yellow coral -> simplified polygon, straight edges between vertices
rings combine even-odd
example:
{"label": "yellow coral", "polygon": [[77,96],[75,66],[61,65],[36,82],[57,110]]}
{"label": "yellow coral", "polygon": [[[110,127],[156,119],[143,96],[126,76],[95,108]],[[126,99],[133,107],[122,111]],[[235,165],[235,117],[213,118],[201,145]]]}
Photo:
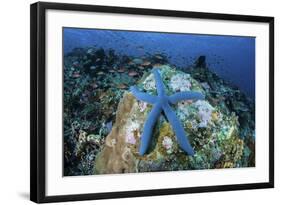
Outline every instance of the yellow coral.
{"label": "yellow coral", "polygon": [[223,164],[223,168],[233,168],[234,166],[233,162],[226,162]]}
{"label": "yellow coral", "polygon": [[212,112],[211,117],[212,117],[212,121],[214,121],[215,122],[219,120],[219,113],[217,111],[213,111],[215,112]]}

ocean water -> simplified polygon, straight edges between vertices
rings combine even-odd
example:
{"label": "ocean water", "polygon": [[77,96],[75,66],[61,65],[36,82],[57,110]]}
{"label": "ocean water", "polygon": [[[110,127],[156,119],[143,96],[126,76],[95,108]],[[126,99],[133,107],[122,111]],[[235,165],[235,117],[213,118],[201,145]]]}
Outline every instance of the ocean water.
{"label": "ocean water", "polygon": [[92,46],[101,47],[105,49],[114,49],[116,54],[140,57],[157,53],[162,53],[168,56],[169,62],[181,68],[185,68],[191,66],[199,56],[206,56],[207,67],[228,82],[236,86],[249,97],[254,100],[255,98],[255,37],[231,36],[208,35],[192,34],[160,33],[156,32],[143,32],[121,31],[90,29],[64,28],[63,32],[64,40],[64,54],[66,54],[76,47],[87,47]]}

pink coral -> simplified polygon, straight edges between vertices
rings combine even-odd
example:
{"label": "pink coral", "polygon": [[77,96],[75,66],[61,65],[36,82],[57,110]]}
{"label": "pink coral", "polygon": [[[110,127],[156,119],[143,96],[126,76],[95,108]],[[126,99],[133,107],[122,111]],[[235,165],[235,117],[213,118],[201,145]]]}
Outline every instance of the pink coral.
{"label": "pink coral", "polygon": [[136,142],[136,140],[133,133],[131,131],[128,135],[127,133],[126,140],[126,142],[130,144],[135,144]]}
{"label": "pink coral", "polygon": [[173,142],[170,137],[165,136],[162,142],[163,147],[167,150],[170,150],[172,148]]}
{"label": "pink coral", "polygon": [[143,112],[144,112],[147,107],[147,103],[145,102],[141,102],[139,103],[140,111]]}

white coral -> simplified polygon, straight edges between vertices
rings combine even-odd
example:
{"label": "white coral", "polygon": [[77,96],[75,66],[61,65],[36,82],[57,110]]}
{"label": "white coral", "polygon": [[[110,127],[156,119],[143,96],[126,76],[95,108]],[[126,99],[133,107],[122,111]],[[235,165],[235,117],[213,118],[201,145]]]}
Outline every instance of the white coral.
{"label": "white coral", "polygon": [[143,85],[144,89],[147,91],[152,91],[156,89],[156,84],[153,74],[151,74],[144,80]]}
{"label": "white coral", "polygon": [[170,153],[172,152],[172,148],[173,142],[171,138],[167,136],[164,136],[162,143],[163,146],[169,154]]}
{"label": "white coral", "polygon": [[133,146],[136,142],[136,140],[134,134],[135,133],[129,132],[131,133],[127,133],[126,138],[126,143],[133,144]]}
{"label": "white coral", "polygon": [[179,115],[180,113],[186,116],[190,115],[189,114],[188,106],[192,103],[192,100],[183,100],[185,101],[181,101],[177,104],[178,106],[178,111]]}
{"label": "white coral", "polygon": [[170,82],[170,86],[174,92],[183,91],[189,91],[192,85],[190,81],[190,75],[188,74],[184,74],[181,73],[177,74],[173,76],[172,77]]}
{"label": "white coral", "polygon": [[197,108],[198,110],[198,114],[201,120],[201,121],[198,125],[198,127],[207,127],[208,123],[211,121],[212,117],[212,113],[214,109],[207,101],[201,100],[199,100],[194,103],[194,104]]}
{"label": "white coral", "polygon": [[139,101],[139,106],[140,112],[144,112],[147,107],[147,103],[142,101],[140,103]]}
{"label": "white coral", "polygon": [[125,137],[126,143],[133,144],[137,143],[136,142],[135,136],[134,132],[139,130],[140,126],[139,123],[138,123],[134,121],[130,121],[130,125],[129,123],[128,128],[126,131],[126,135]]}

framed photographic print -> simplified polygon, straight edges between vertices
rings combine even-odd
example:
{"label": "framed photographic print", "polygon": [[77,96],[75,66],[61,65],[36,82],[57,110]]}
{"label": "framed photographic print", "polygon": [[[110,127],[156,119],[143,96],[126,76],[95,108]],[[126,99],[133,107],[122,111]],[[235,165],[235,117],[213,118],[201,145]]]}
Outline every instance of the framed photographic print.
{"label": "framed photographic print", "polygon": [[40,2],[31,5],[31,178],[31,200],[39,203],[51,202],[176,194],[264,188],[274,188],[274,17],[220,14],[165,10]]}

